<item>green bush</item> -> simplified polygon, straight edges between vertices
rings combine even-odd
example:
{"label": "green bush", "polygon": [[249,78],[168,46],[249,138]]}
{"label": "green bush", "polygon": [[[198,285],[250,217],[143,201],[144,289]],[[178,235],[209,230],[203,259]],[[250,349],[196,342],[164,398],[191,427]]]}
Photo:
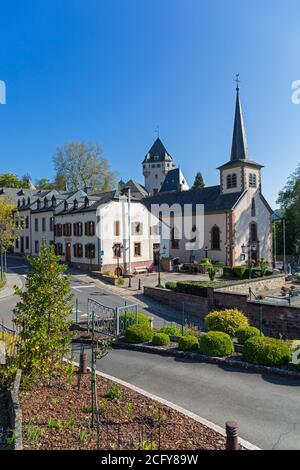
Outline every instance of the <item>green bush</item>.
{"label": "green bush", "polygon": [[226,309],[219,311],[213,311],[205,316],[205,323],[209,330],[223,332],[229,334],[230,336],[234,336],[237,329],[248,326],[248,320],[246,316],[242,312],[237,309]]}
{"label": "green bush", "polygon": [[254,336],[260,336],[260,331],[258,328],[250,326],[246,327],[238,328],[235,333],[236,337],[238,340],[239,344],[240,344],[244,345],[246,341],[250,338]]}
{"label": "green bush", "polygon": [[[119,318],[120,324],[120,329],[123,330],[134,324],[136,324],[136,313],[134,312],[123,312],[125,313],[121,313]],[[138,324],[147,325],[145,326],[150,326],[150,322],[149,317],[145,314],[141,312],[138,312],[137,321]]]}
{"label": "green bush", "polygon": [[251,363],[256,364],[271,366],[276,366],[285,365],[289,363],[292,355],[292,351],[288,343],[277,339],[268,337],[254,336],[245,342],[243,354],[246,360]]}
{"label": "green bush", "polygon": [[165,283],[165,288],[171,290],[176,290],[177,283],[175,282],[174,282],[169,281]]}
{"label": "green bush", "polygon": [[169,336],[182,336],[182,330],[180,327],[174,326],[163,326],[165,327],[161,327],[159,331],[161,333],[167,334]]}
{"label": "green bush", "polygon": [[125,283],[125,281],[123,277],[121,276],[119,276],[117,280],[117,283],[120,285],[124,285]]}
{"label": "green bush", "polygon": [[234,346],[232,341],[229,335],[225,333],[217,331],[210,331],[201,337],[199,343],[199,348],[201,353],[205,355],[217,357],[230,356],[234,351]]}
{"label": "green bush", "polygon": [[217,285],[222,285],[222,282],[202,281],[179,281],[181,282],[177,282],[176,291],[179,292],[188,294],[195,295],[202,297],[207,297],[208,287],[214,286]]}
{"label": "green bush", "polygon": [[243,279],[244,275],[246,271],[246,267],[244,266],[235,266],[232,268],[232,272],[234,276],[239,278],[242,279]]}
{"label": "green bush", "polygon": [[131,343],[136,344],[151,341],[154,333],[149,326],[148,326],[141,324],[134,324],[127,328],[125,332],[125,340],[127,343]]}
{"label": "green bush", "polygon": [[197,337],[189,335],[185,336],[182,336],[179,341],[179,345],[178,346],[179,350],[184,351],[193,351],[198,350],[199,346],[199,342]]}
{"label": "green bush", "polygon": [[156,346],[160,346],[167,345],[170,343],[170,339],[168,335],[164,333],[155,333],[152,339],[152,344]]}

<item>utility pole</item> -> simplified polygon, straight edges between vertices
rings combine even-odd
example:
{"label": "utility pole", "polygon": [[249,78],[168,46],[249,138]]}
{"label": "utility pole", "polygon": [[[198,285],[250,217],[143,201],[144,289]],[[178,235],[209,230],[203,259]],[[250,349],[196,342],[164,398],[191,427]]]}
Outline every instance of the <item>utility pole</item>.
{"label": "utility pole", "polygon": [[131,190],[129,186],[128,189],[128,231],[128,269],[130,275],[131,273]]}
{"label": "utility pole", "polygon": [[285,274],[286,270],[286,227],[285,218],[282,219],[283,223],[283,271]]}

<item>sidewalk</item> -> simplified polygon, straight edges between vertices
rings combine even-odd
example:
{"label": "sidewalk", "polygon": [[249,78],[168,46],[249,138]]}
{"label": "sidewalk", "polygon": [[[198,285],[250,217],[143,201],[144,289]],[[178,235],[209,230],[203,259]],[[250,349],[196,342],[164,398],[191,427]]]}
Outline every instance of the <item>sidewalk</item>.
{"label": "sidewalk", "polygon": [[19,275],[11,273],[7,273],[6,276],[6,281],[7,279],[6,285],[2,288],[0,290],[0,300],[10,296],[14,295],[14,286],[20,287],[20,289],[23,285],[22,279]]}

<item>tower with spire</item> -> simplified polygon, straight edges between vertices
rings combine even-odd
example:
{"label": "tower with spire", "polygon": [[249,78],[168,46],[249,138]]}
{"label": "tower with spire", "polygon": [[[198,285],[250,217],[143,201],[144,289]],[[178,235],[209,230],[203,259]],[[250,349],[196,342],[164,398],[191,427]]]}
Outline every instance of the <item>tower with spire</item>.
{"label": "tower with spire", "polygon": [[158,136],[150,149],[147,153],[142,163],[143,167],[143,173],[145,180],[144,185],[150,196],[159,192],[162,186],[166,176],[168,172],[176,167],[171,156],[166,149],[159,137]]}
{"label": "tower with spire", "polygon": [[247,190],[257,190],[261,191],[261,169],[263,166],[257,163],[250,158],[248,149],[246,133],[242,109],[240,97],[239,81],[237,77],[235,114],[234,121],[233,133],[231,151],[231,156],[229,161],[218,168],[220,171],[220,178],[221,192],[224,194],[244,191]]}

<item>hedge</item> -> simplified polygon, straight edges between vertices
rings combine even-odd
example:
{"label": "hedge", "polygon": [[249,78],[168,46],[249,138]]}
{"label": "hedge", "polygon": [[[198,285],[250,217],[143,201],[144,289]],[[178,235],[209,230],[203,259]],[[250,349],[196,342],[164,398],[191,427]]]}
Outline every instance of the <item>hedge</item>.
{"label": "hedge", "polygon": [[168,335],[164,333],[155,333],[152,339],[152,344],[156,346],[160,346],[167,345],[171,342],[170,341],[169,335]]}
{"label": "hedge", "polygon": [[130,343],[136,344],[150,341],[153,337],[154,333],[152,329],[148,326],[141,324],[134,324],[127,328],[125,332],[125,342]]}
{"label": "hedge", "polygon": [[[241,279],[248,279],[249,277],[249,267],[245,266],[237,266],[233,267],[225,266],[223,268],[223,276],[232,278],[233,277]],[[261,274],[261,268],[257,267],[255,267],[251,269],[251,278],[257,278],[262,277]],[[269,276],[273,274],[273,272],[269,269],[267,269],[264,275],[265,276]]]}
{"label": "hedge", "polygon": [[165,283],[165,288],[171,290],[176,290],[177,283],[175,282],[174,282],[169,281]]}
{"label": "hedge", "polygon": [[197,337],[189,335],[185,336],[183,336],[180,338],[178,346],[179,350],[184,351],[193,351],[198,350],[199,346],[199,342]]}
{"label": "hedge", "polygon": [[176,291],[179,292],[198,296],[203,297],[207,297],[208,293],[208,287],[214,286],[216,285],[220,285],[220,282],[204,281],[179,281],[181,282],[177,282]]}
{"label": "hedge", "polygon": [[268,337],[254,336],[245,342],[243,354],[246,360],[251,363],[256,364],[270,366],[276,366],[285,365],[289,363],[291,359],[292,355],[292,351],[288,343],[277,339]]}
{"label": "hedge", "polygon": [[199,343],[199,348],[201,353],[208,356],[220,357],[227,356],[231,355],[234,351],[234,346],[232,340],[228,334],[222,332],[216,331],[210,331],[201,337]]}
{"label": "hedge", "polygon": [[159,331],[161,333],[167,334],[169,336],[182,336],[182,330],[180,327],[174,326],[163,326],[165,327],[161,327]]}
{"label": "hedge", "polygon": [[[136,313],[134,312],[126,312],[122,313],[121,313],[119,318],[120,322],[120,328],[121,330],[125,330],[130,326],[134,324],[136,324]],[[137,318],[138,320],[137,324],[141,324],[146,326],[150,326],[150,322],[149,317],[145,314],[141,312],[138,312]]]}
{"label": "hedge", "polygon": [[219,311],[213,311],[207,315],[204,319],[205,323],[209,330],[223,332],[229,334],[230,336],[234,336],[236,331],[237,330],[242,327],[248,327],[248,320],[246,316],[238,309],[226,309]]}
{"label": "hedge", "polygon": [[254,336],[261,336],[260,330],[258,328],[251,326],[247,326],[249,327],[244,327],[237,329],[235,333],[236,337],[238,340],[239,344],[244,345],[246,341],[250,338]]}

